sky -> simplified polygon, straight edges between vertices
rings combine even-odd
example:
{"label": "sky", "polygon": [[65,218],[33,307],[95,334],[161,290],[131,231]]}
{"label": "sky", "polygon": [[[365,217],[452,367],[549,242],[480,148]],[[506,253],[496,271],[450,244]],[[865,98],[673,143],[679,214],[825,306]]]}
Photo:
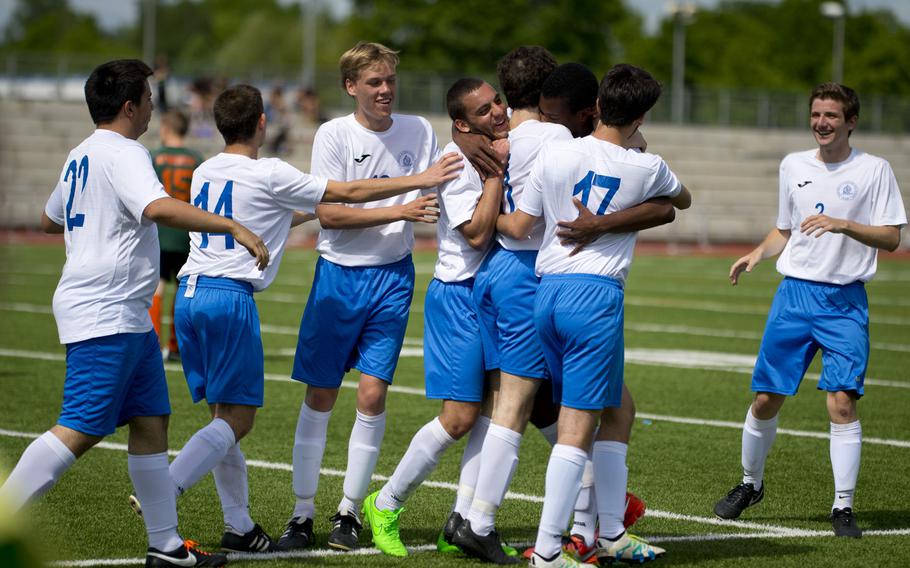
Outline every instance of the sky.
{"label": "sky", "polygon": [[[90,12],[97,17],[100,25],[107,29],[113,29],[133,22],[137,18],[139,9],[139,0],[69,0],[71,6],[79,11]],[[626,0],[626,4],[644,16],[646,33],[654,33],[667,11],[667,7],[674,0]],[[867,9],[889,8],[906,25],[910,25],[910,0],[847,0],[850,12],[857,12]],[[0,30],[5,29],[18,1],[28,0],[0,0]],[[315,0],[331,7],[336,13],[341,14],[350,9],[350,0]],[[720,0],[676,0],[676,4],[694,4],[698,6],[716,6]],[[299,0],[278,0],[283,4],[297,3]]]}

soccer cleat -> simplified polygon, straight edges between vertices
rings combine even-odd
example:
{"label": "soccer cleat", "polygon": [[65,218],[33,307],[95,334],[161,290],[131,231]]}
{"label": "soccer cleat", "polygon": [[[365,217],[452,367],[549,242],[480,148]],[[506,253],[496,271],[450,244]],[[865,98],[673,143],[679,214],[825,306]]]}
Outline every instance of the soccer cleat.
{"label": "soccer cleat", "polygon": [[646,506],[643,500],[642,500],[631,492],[626,492],[626,505],[623,522],[624,528],[627,529],[635,524],[641,517],[645,515],[646,510]]}
{"label": "soccer cleat", "polygon": [[139,517],[143,517],[142,507],[140,502],[136,496],[131,494],[128,498],[128,502],[130,507]]}
{"label": "soccer cleat", "polygon": [[452,539],[452,543],[460,548],[464,553],[484,561],[501,565],[514,564],[520,561],[516,556],[509,555],[505,550],[498,533],[494,530],[484,537],[474,533],[469,520],[464,520],[455,532]]}
{"label": "soccer cleat", "polygon": [[377,509],[375,503],[379,490],[366,497],[362,510],[364,519],[371,529],[373,542],[379,550],[388,555],[398,557],[405,557],[409,554],[401,539],[399,521],[400,514],[404,511],[404,507],[389,511]]}
{"label": "soccer cleat", "polygon": [[847,507],[842,509],[833,509],[830,517],[836,537],[861,538],[862,532],[856,522],[856,518],[852,508]]}
{"label": "soccer cleat", "polygon": [[665,554],[665,550],[659,547],[651,545],[645,540],[625,531],[622,536],[614,541],[604,538],[598,538],[596,545],[597,547],[596,557],[601,564],[619,561],[630,563],[642,563],[654,560]]}
{"label": "soccer cleat", "polygon": [[333,522],[333,527],[328,539],[329,546],[338,550],[349,551],[355,549],[358,543],[359,532],[362,528],[361,522],[353,512],[348,511],[343,514],[339,511],[329,519]]}
{"label": "soccer cleat", "polygon": [[225,551],[232,552],[257,553],[262,552],[273,552],[277,548],[269,536],[257,523],[252,530],[244,534],[238,533],[227,527],[221,539],[221,549]]}
{"label": "soccer cleat", "polygon": [[315,545],[315,539],[313,529],[313,520],[308,518],[301,521],[299,517],[295,517],[288,521],[284,532],[276,544],[276,548],[283,551],[304,549]]}
{"label": "soccer cleat", "polygon": [[562,551],[551,559],[545,559],[537,553],[532,553],[529,558],[529,566],[537,568],[581,568],[587,565],[579,561],[570,554],[564,551]]}
{"label": "soccer cleat", "polygon": [[452,543],[452,539],[456,530],[464,520],[461,514],[453,511],[449,516],[441,531],[437,540],[437,551],[448,554],[461,552],[460,548]]}
{"label": "soccer cleat", "polygon": [[729,491],[727,495],[716,503],[714,508],[714,512],[716,516],[722,519],[735,519],[739,517],[744,509],[760,502],[764,496],[764,482],[759,490],[755,490],[753,484],[749,483],[741,483]]}
{"label": "soccer cleat", "polygon": [[[582,536],[576,534],[562,537],[562,552],[584,564],[599,564],[596,555],[597,546],[587,547]],[[530,547],[521,554],[525,557],[530,560],[535,551],[535,547]]]}
{"label": "soccer cleat", "polygon": [[171,349],[166,350],[165,360],[169,362],[181,362],[181,356],[179,352]]}
{"label": "soccer cleat", "polygon": [[226,565],[228,561],[224,554],[203,552],[195,547],[199,544],[190,540],[186,540],[183,545],[172,551],[162,551],[149,547],[147,552],[145,568],[198,567],[221,567]]}

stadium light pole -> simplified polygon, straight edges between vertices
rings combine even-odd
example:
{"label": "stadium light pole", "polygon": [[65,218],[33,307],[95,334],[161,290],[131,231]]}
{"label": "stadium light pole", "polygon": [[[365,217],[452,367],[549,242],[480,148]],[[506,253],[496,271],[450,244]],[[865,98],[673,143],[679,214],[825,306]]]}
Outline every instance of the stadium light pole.
{"label": "stadium light pole", "polygon": [[845,27],[845,17],[846,13],[844,5],[839,2],[830,1],[821,3],[820,8],[822,15],[829,19],[833,20],[832,76],[832,81],[836,83],[842,83],[843,79],[844,55]]}
{"label": "stadium light pole", "polygon": [[316,30],[317,0],[301,0],[301,28],[303,36],[302,41],[302,58],[301,83],[303,87],[315,88],[315,74]]}
{"label": "stadium light pole", "polygon": [[696,5],[690,2],[682,3],[672,1],[667,3],[667,11],[674,20],[673,42],[672,95],[672,122],[679,124],[684,123],[685,103],[685,57],[686,25],[690,23],[696,11]]}

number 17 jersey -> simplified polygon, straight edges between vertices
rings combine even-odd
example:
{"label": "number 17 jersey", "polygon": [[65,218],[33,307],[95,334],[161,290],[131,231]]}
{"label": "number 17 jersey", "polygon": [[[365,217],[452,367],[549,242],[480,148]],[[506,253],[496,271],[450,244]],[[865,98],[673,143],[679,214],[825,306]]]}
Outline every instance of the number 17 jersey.
{"label": "number 17 jersey", "polygon": [[569,256],[574,247],[561,245],[556,235],[559,221],[572,221],[579,216],[572,197],[579,199],[593,214],[602,215],[630,208],[649,199],[657,197],[675,197],[683,188],[675,175],[659,156],[626,149],[591,136],[564,142],[553,142],[542,149],[526,183],[519,209],[532,216],[544,216],[546,225],[535,268],[538,275],[553,274],[591,274],[611,277],[624,283],[632,259],[637,232],[603,235],[574,256]]}

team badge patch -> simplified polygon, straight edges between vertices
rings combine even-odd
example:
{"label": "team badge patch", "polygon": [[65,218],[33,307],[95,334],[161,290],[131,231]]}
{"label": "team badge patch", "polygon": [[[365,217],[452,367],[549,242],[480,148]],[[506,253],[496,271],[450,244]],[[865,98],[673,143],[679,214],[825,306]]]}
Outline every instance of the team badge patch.
{"label": "team badge patch", "polygon": [[837,191],[838,197],[842,200],[852,200],[856,197],[857,193],[857,189],[855,185],[850,182],[844,182],[839,186]]}
{"label": "team badge patch", "polygon": [[399,153],[397,157],[397,160],[402,169],[406,170],[410,170],[414,165],[416,160],[415,155],[411,152],[406,150]]}

